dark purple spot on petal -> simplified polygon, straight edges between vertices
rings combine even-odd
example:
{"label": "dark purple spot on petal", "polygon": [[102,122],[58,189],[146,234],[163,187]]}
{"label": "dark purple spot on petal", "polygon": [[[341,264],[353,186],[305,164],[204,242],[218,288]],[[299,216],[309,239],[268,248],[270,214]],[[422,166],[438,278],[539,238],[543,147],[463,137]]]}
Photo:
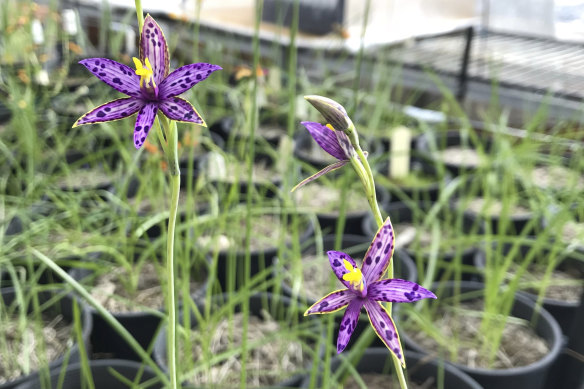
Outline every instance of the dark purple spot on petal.
{"label": "dark purple spot on petal", "polygon": [[377,243],[377,247],[378,249],[381,248],[382,244],[382,242],[380,241],[378,242]]}
{"label": "dark purple spot on petal", "polygon": [[334,267],[338,267],[342,264],[336,259],[335,259],[332,264]]}
{"label": "dark purple spot on petal", "polygon": [[149,24],[148,22],[148,27],[153,28],[154,26],[154,25],[151,21]]}
{"label": "dark purple spot on petal", "polygon": [[417,291],[419,289],[419,285],[418,284],[414,284],[413,288],[412,289],[413,291]]}
{"label": "dark purple spot on petal", "polygon": [[201,74],[197,74],[196,77],[197,80],[199,80],[203,77],[202,76]]}
{"label": "dark purple spot on petal", "polygon": [[97,117],[102,118],[106,116],[106,114],[102,111],[98,111],[96,114]]}
{"label": "dark purple spot on petal", "polygon": [[380,259],[380,256],[378,256],[375,258],[375,262],[378,263],[379,263]]}

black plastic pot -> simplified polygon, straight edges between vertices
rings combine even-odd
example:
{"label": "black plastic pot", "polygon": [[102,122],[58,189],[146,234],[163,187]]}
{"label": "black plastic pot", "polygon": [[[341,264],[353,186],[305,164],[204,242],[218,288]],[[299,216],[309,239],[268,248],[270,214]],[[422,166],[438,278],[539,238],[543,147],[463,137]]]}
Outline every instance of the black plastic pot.
{"label": "black plastic pot", "polygon": [[[256,131],[256,137],[261,137],[272,147],[277,148],[281,138],[287,134],[286,124],[287,116],[279,114],[274,114],[268,110],[260,109],[259,125]],[[232,147],[234,142],[246,141],[246,137],[242,131],[237,131],[235,118],[231,116],[227,116],[220,119],[213,123],[209,128],[210,133],[220,136],[225,144]]]}
{"label": "black plastic pot", "polygon": [[[393,257],[394,269],[394,278],[404,279],[410,281],[417,282],[417,272],[416,267],[413,261],[405,251],[397,249],[394,253]],[[347,234],[342,236],[341,247],[340,251],[345,252],[358,261],[363,258],[371,242],[371,238],[359,235],[351,235]],[[335,249],[335,241],[336,237],[332,235],[323,236],[323,254],[326,256],[327,251]],[[289,297],[293,297],[294,293],[288,280],[285,277],[281,286],[283,294]],[[316,300],[304,296],[300,296],[301,300],[308,306],[314,304]],[[312,245],[304,251],[303,255],[311,255],[315,254],[316,246]]]}
{"label": "black plastic pot", "polygon": [[[93,328],[90,339],[92,347],[93,355],[100,357],[134,360],[139,362],[143,360],[110,325],[103,318],[96,310],[91,307],[89,307],[93,321]],[[147,349],[150,347],[161,324],[164,316],[164,306],[157,309],[153,309],[149,311],[127,312],[111,312],[118,322],[123,325],[141,346],[142,348]],[[72,268],[69,274],[78,281],[85,282],[94,275],[91,270],[79,268]],[[206,279],[201,288],[197,291],[197,295],[204,296],[208,285]]]}
{"label": "black plastic pot", "polygon": [[[81,324],[82,332],[81,336],[83,340],[85,350],[89,350],[89,339],[92,329],[93,321],[88,306],[78,299],[73,297],[62,290],[57,290],[53,292],[47,291],[37,293],[39,303],[43,309],[42,312],[51,315],[62,314],[64,318],[70,322],[74,322],[73,304],[77,302],[80,312]],[[53,361],[49,363],[48,368],[51,369],[57,368],[63,364],[66,359],[70,364],[80,360],[80,353],[78,344],[74,343],[67,351],[68,355],[62,355]],[[15,288],[2,288],[0,291],[2,298],[2,302],[0,302],[4,310],[11,306],[14,310],[13,304],[17,304],[16,311],[22,308],[19,301],[14,301],[17,297]],[[0,385],[0,389],[11,389],[38,376],[38,371],[18,378]],[[24,297],[27,302],[27,310],[30,314],[33,310],[31,306],[32,302],[28,301],[31,291],[24,290]]]}
{"label": "black plastic pot", "polygon": [[[437,155],[437,151],[444,150],[450,147],[463,147],[477,148],[472,144],[470,139],[464,139],[460,131],[453,130],[445,133],[434,134],[426,133],[418,137],[416,147],[418,156],[422,159],[427,161],[431,164],[442,164],[456,177],[466,173],[475,173],[478,167],[469,165],[452,163],[442,161]],[[485,152],[488,154],[492,147],[492,140],[482,135],[479,139]]]}
{"label": "black plastic pot", "polygon": [[[466,374],[453,366],[415,352],[409,351],[405,351],[405,357],[407,369],[408,383],[414,382],[426,386],[428,381],[432,381],[436,383],[440,382],[443,386],[437,385],[433,387],[440,387],[450,389],[482,389],[482,386]],[[371,373],[382,374],[386,376],[388,384],[393,381],[396,383],[395,388],[399,387],[397,378],[388,372],[393,372],[393,364],[390,352],[387,348],[373,347],[366,350],[354,367],[358,373]],[[334,375],[339,369],[343,369],[343,362],[339,357],[335,357],[331,362],[331,369]],[[310,386],[310,377],[307,377],[300,387],[307,388]],[[326,383],[330,387],[335,387],[333,383]]]}
{"label": "black plastic pot", "polygon": [[[508,369],[496,369],[472,368],[458,363],[448,362],[450,363],[470,376],[485,388],[510,389],[524,388],[537,389],[543,389],[548,374],[553,364],[559,356],[562,348],[563,340],[560,327],[553,317],[544,309],[538,311],[537,321],[533,324],[533,316],[536,309],[535,303],[523,295],[516,294],[511,311],[511,316],[530,322],[536,334],[545,339],[549,346],[550,350],[543,358],[536,362],[526,366]],[[431,302],[431,304],[437,304],[453,294],[453,288],[460,288],[461,300],[465,297],[461,294],[472,293],[474,298],[481,298],[481,293],[484,289],[484,284],[475,282],[463,282],[459,284],[452,282],[441,284],[434,284],[431,289],[438,294],[438,299]],[[438,350],[429,350],[421,346],[410,337],[403,325],[400,334],[406,348],[420,352],[427,355],[435,355]],[[399,320],[403,322],[406,318],[402,316]]]}
{"label": "black plastic pot", "polygon": [[[260,199],[277,197],[279,194],[282,180],[274,170],[274,176],[265,180],[253,180],[251,188],[248,186],[247,163],[242,159],[240,164],[245,167],[245,171],[242,171],[242,174],[236,177],[229,178],[213,177],[209,177],[210,183],[217,188],[219,193],[229,193],[236,184],[240,202],[245,202],[247,194],[250,190],[254,195],[254,197]],[[262,164],[271,169],[275,166],[275,161],[272,155],[259,151],[254,154],[254,162]],[[208,174],[209,165],[220,161],[211,162],[210,158],[216,158],[210,154],[201,160],[202,171]],[[225,165],[232,163],[237,163],[234,161],[225,161]],[[215,157],[224,158],[219,156]]]}
{"label": "black plastic pot", "polygon": [[[434,279],[442,279],[447,278],[451,279],[455,276],[450,265],[457,260],[460,260],[462,270],[461,279],[467,281],[478,280],[479,273],[476,268],[474,260],[478,248],[474,247],[470,247],[460,250],[439,252],[440,261]],[[410,223],[417,227],[422,225],[424,219],[435,203],[429,202],[409,203],[399,202],[395,202],[387,205],[384,209],[391,219],[394,227],[400,223]],[[400,245],[400,235],[396,232],[396,247],[404,251],[420,266],[419,261],[426,271],[429,260],[429,256],[420,249],[413,247],[412,242],[406,242],[406,244]],[[366,235],[373,236],[377,229],[376,223],[372,216],[368,216],[363,223],[363,229]],[[468,227],[463,221],[461,234],[472,233],[473,229]],[[441,216],[438,217],[443,225],[450,225],[443,221]]]}
{"label": "black plastic pot", "polygon": [[[345,223],[343,231],[343,235],[358,235],[373,236],[363,229],[364,220],[370,216],[371,212],[369,208],[363,210],[346,212],[345,217]],[[327,234],[332,234],[336,233],[337,225],[339,221],[339,212],[316,212],[317,219],[323,232]],[[381,209],[384,209],[391,199],[389,193],[384,187],[376,186],[376,193],[377,201]]]}
{"label": "black plastic pot", "polygon": [[[203,169],[204,160],[204,156],[211,149],[208,143],[203,142],[200,149],[204,150],[204,154],[195,150],[192,161],[189,157],[190,150],[183,150],[179,157],[179,167],[182,178],[185,182],[190,171],[193,178],[197,178]],[[210,131],[210,140],[218,149],[225,149],[225,142],[220,136]]]}
{"label": "black plastic pot", "polygon": [[1,100],[0,102],[0,125],[4,124],[10,121],[11,117],[12,117],[12,113],[9,107],[5,105]]}
{"label": "black plastic pot", "polygon": [[[162,389],[163,385],[155,382],[156,374],[148,367],[132,361],[113,359],[98,360],[89,361],[89,366],[93,383],[95,389],[126,389],[130,388],[115,375],[120,375],[126,379],[135,383],[143,384],[148,382],[148,389]],[[75,363],[67,366],[65,370],[59,369],[52,370],[50,377],[50,388],[69,389],[77,389],[85,387],[85,383],[88,378],[80,363]],[[30,380],[16,387],[16,389],[32,389],[45,388],[38,377],[34,379]]]}
{"label": "black plastic pot", "polygon": [[[291,301],[288,297],[274,295],[270,293],[257,293],[249,297],[249,312],[256,317],[263,318],[266,312],[273,318],[282,324],[298,321],[300,323],[307,320],[311,320],[302,316],[302,312],[299,310],[290,311]],[[168,371],[167,364],[167,332],[165,326],[157,336],[153,351],[154,359],[164,371]],[[298,387],[304,378],[302,373],[298,373],[277,384],[276,387]],[[222,309],[230,296],[225,294],[213,296],[211,310]],[[205,302],[200,299],[195,298],[194,301],[200,313],[205,312]],[[190,316],[191,328],[196,328],[198,321],[196,316],[191,311]],[[322,332],[322,329],[318,321],[312,319],[313,328],[313,332]],[[322,357],[322,349],[309,350],[318,358]],[[241,311],[241,301],[231,308],[236,313]],[[303,368],[308,372],[312,365],[312,361]],[[307,332],[312,331],[307,328]],[[179,315],[184,315],[184,312]],[[212,385],[209,387],[216,387]]]}
{"label": "black plastic pot", "polygon": [[[464,223],[479,233],[485,233],[489,232],[494,235],[500,234],[511,235],[520,235],[527,229],[526,235],[531,236],[537,235],[541,228],[542,224],[542,219],[539,214],[530,209],[530,212],[523,214],[513,214],[503,217],[499,214],[489,215],[484,215],[480,212],[474,210],[468,209],[468,201],[473,200],[470,198],[462,198],[450,201],[452,209],[458,212],[462,212]],[[476,195],[480,196],[480,192]],[[529,203],[525,202],[526,206]]]}
{"label": "black plastic pot", "polygon": [[[553,316],[560,326],[564,334],[568,334],[571,328],[579,305],[579,301],[571,302],[548,298],[544,298],[542,304],[543,308]],[[559,263],[556,269],[567,271],[577,275],[584,285],[584,262],[576,258],[568,256]],[[516,259],[514,261],[518,266],[528,254],[533,245],[524,244],[519,247]],[[486,253],[483,251],[477,251],[475,258],[475,264],[477,268],[484,271],[486,262]],[[549,261],[547,257],[551,254],[548,248],[537,253],[534,262],[546,265]],[[538,295],[529,291],[523,290],[518,292],[523,294],[533,301],[537,301]],[[504,244],[502,249],[505,256],[511,250],[512,244]]]}
{"label": "black plastic pot", "polygon": [[[240,288],[244,285],[244,279],[243,275],[247,271],[244,266],[246,255],[246,251],[239,249],[234,250],[221,250],[218,254],[217,261],[216,276],[221,292],[225,292],[232,289],[236,290]],[[276,245],[259,250],[253,249],[250,253],[250,263],[249,274],[251,278],[263,272],[266,276],[266,280],[272,276],[268,269],[273,265],[278,253],[278,248]],[[301,246],[314,236],[314,226],[309,218],[304,215],[300,214],[298,216],[306,221],[306,226],[304,230],[299,231],[299,245]],[[235,274],[235,279],[229,278]]]}
{"label": "black plastic pot", "polygon": [[[400,202],[404,200],[410,199],[416,202],[434,202],[438,200],[441,188],[447,185],[452,179],[452,175],[449,171],[445,170],[441,172],[435,166],[424,161],[418,161],[412,158],[410,164],[410,171],[425,175],[432,177],[433,181],[427,185],[421,186],[406,186],[390,178],[391,186],[384,186],[390,194],[390,202]],[[379,169],[379,173],[385,176],[388,176],[388,165],[386,164]]]}

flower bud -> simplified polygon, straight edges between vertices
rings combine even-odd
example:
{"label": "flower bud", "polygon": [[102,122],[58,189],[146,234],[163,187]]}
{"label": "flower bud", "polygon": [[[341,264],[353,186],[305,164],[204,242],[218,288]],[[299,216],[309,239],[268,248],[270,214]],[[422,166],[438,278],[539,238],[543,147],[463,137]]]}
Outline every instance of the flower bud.
{"label": "flower bud", "polygon": [[317,109],[324,117],[327,123],[330,123],[335,130],[345,132],[348,128],[352,127],[352,122],[343,106],[331,99],[322,96],[311,95],[304,98]]}

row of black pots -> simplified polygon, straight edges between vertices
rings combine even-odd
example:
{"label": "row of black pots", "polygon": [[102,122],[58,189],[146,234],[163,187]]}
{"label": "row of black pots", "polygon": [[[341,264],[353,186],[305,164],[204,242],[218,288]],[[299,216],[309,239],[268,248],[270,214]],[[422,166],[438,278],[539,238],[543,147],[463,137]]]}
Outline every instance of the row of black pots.
{"label": "row of black pots", "polygon": [[[151,369],[136,362],[120,360],[98,360],[89,362],[90,373],[80,364],[71,363],[64,369],[52,366],[50,377],[50,387],[61,387],[65,389],[82,387],[85,381],[92,380],[96,389],[107,388],[127,388],[127,382],[145,384],[149,387],[156,388],[161,387]],[[442,379],[442,386],[450,388],[481,388],[473,379],[452,366],[422,354],[407,352],[406,359],[409,368],[408,372],[409,380],[413,382],[426,382],[431,379],[438,384]],[[285,297],[278,297],[268,294],[257,294],[250,297],[249,306],[250,314],[262,318],[265,311],[270,312],[275,319],[281,322],[291,322],[290,314],[297,316],[296,320],[303,320],[299,310],[292,314],[289,310],[291,301]],[[389,354],[386,348],[368,349],[355,366],[358,373],[385,373],[388,365]],[[157,337],[154,349],[154,359],[166,371],[166,331],[162,330]],[[308,387],[310,383],[310,373],[297,373],[277,383],[277,387]],[[35,376],[17,386],[18,389],[25,389],[41,387],[41,377]],[[311,349],[312,357],[302,369],[306,372],[310,370],[315,357],[318,361],[322,356],[323,348]],[[226,300],[227,296],[215,296],[211,309],[218,309]],[[334,359],[331,366],[333,372],[342,367],[342,359]],[[314,334],[323,333],[317,320],[313,320]],[[197,328],[197,316],[191,313],[190,321],[193,329]],[[204,305],[197,302],[198,312],[204,312]],[[241,308],[241,304],[234,307],[237,313]],[[120,376],[126,379],[125,383],[121,381]],[[311,339],[316,345],[317,339]],[[324,387],[321,382],[318,387]]]}
{"label": "row of black pots", "polygon": [[[538,320],[538,326],[535,331],[542,331],[544,332],[539,334],[541,335],[549,341],[551,346],[550,348],[555,352],[556,347],[557,348],[556,344],[554,339],[559,337],[560,339],[562,335],[556,336],[556,332],[555,327],[557,327],[559,332],[559,327],[555,324],[548,324],[548,328],[549,326],[553,329],[554,337],[553,339],[550,338],[549,335],[550,330],[540,330],[541,323],[548,322],[551,320],[553,322],[555,321],[549,317],[549,313],[548,315],[547,312],[544,315],[542,312],[541,320]],[[516,376],[512,375],[518,372],[512,371],[511,372],[506,370],[503,375],[507,378],[505,379],[519,380],[516,382],[524,382],[520,380],[524,380],[523,375],[524,371],[520,369],[520,373],[519,377],[514,377]],[[521,318],[529,319],[531,318],[531,314],[527,313],[525,313],[525,309],[519,311],[523,313],[517,313],[513,310],[513,314]],[[529,301],[532,306],[534,305],[533,301],[529,300],[526,300],[523,296],[519,296],[515,299],[521,303],[516,303],[517,306],[517,304],[522,305],[525,301]],[[407,343],[405,343],[408,348],[407,334],[406,332],[405,336],[402,330],[402,338]],[[364,329],[358,326],[355,336],[358,336]],[[475,290],[480,287],[475,285],[477,284],[470,284],[472,290]],[[441,298],[448,297],[448,292],[445,292],[440,296]],[[540,363],[546,366],[543,366],[547,369],[549,368],[548,363],[542,363],[544,362]],[[439,285],[434,285],[434,289],[436,290],[441,287]],[[368,323],[366,321],[363,327],[367,328],[368,327]],[[547,373],[541,373],[540,371],[540,378],[544,376]],[[399,261],[403,263],[403,260],[398,254]],[[404,275],[402,275],[403,278],[411,278]],[[357,242],[361,241],[360,240],[357,236]],[[331,238],[328,242],[333,242]],[[348,241],[351,239],[347,239],[347,243],[348,245]],[[491,375],[489,372],[488,376],[490,377]],[[512,378],[508,378],[511,374]],[[399,271],[399,267],[397,268],[398,270],[396,271]],[[102,341],[105,338],[101,338]],[[554,340],[554,342],[551,342],[551,340]],[[104,337],[107,338],[106,334]],[[486,385],[485,385],[487,387],[491,387]],[[467,290],[465,289],[463,288],[463,290]],[[357,254],[354,255],[357,256]],[[487,378],[490,379],[492,378]]]}

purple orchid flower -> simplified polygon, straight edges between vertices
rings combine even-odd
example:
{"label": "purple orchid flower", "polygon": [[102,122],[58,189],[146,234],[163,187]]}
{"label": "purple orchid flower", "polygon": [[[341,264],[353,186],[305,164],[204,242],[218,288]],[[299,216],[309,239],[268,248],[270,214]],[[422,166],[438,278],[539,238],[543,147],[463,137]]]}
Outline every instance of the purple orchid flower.
{"label": "purple orchid flower", "polygon": [[434,294],[413,282],[399,279],[381,279],[389,265],[393,254],[394,244],[394,233],[389,217],[379,229],[366,254],[360,270],[354,260],[348,255],[342,252],[334,251],[328,251],[328,255],[331,266],[338,279],[345,285],[346,289],[334,291],[313,304],[304,315],[332,313],[347,307],[339,329],[337,341],[337,352],[341,353],[345,349],[356,326],[361,309],[364,305],[374,330],[383,342],[405,367],[405,362],[399,336],[393,320],[380,302],[400,303],[405,302],[414,302],[424,298],[437,298]]}
{"label": "purple orchid flower", "polygon": [[134,131],[134,145],[138,149],[143,145],[159,110],[169,119],[182,122],[190,122],[206,126],[204,121],[193,106],[187,100],[177,97],[208,77],[213,72],[222,68],[220,66],[204,63],[198,63],[182,66],[169,74],[169,53],[165,37],[160,27],[151,16],[147,15],[145,19],[140,40],[140,59],[133,58],[136,67],[135,71],[125,65],[106,58],[92,58],[79,61],[96,77],[116,90],[129,96],[112,101],[97,107],[80,117],[73,126],[117,120],[138,113]]}
{"label": "purple orchid flower", "polygon": [[310,134],[320,147],[329,154],[339,160],[327,166],[315,174],[305,179],[295,186],[292,190],[292,192],[325,174],[340,168],[350,162],[350,158],[356,157],[356,152],[345,133],[341,131],[337,131],[329,124],[325,125],[315,122],[310,122],[306,121],[301,123],[308,130]]}

